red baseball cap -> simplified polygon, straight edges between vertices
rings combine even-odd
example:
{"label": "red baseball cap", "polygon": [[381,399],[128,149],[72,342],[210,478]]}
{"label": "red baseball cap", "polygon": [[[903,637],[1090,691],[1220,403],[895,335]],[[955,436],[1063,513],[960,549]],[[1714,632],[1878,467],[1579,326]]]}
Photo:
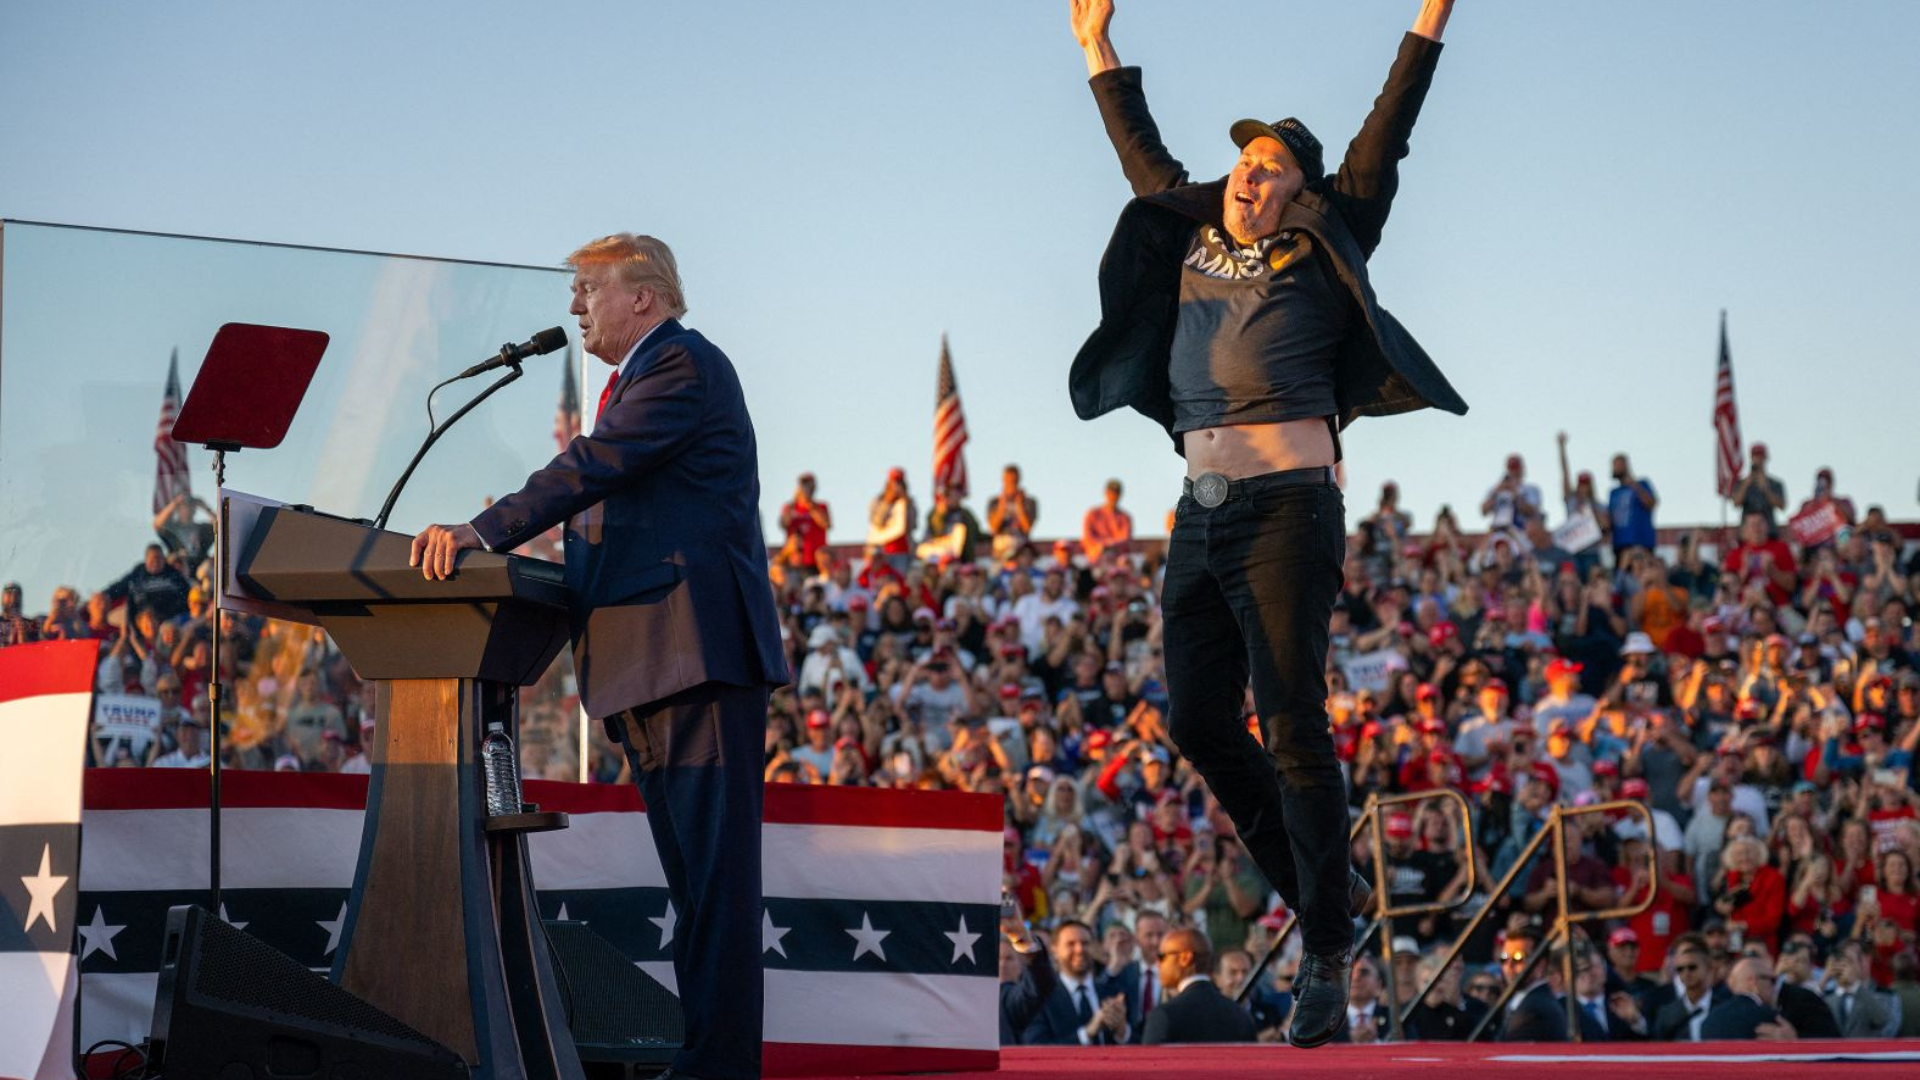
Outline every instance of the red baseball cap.
{"label": "red baseball cap", "polygon": [[1549,679],[1578,674],[1584,670],[1584,664],[1562,657],[1552,661],[1546,668],[1546,675]]}
{"label": "red baseball cap", "polygon": [[1422,733],[1431,733],[1444,734],[1448,731],[1445,721],[1437,717],[1423,719],[1419,722],[1417,730]]}
{"label": "red baseball cap", "polygon": [[1530,775],[1532,779],[1538,780],[1548,785],[1553,795],[1557,797],[1559,790],[1559,779],[1557,771],[1550,766],[1543,762],[1537,762],[1532,767]]}
{"label": "red baseball cap", "polygon": [[1509,689],[1504,680],[1498,677],[1494,677],[1488,679],[1483,685],[1483,689],[1488,690],[1494,690],[1504,694],[1509,694]]}
{"label": "red baseball cap", "polygon": [[810,728],[824,728],[829,726],[831,722],[829,716],[825,711],[816,709],[809,712],[806,718],[806,726]]}
{"label": "red baseball cap", "polygon": [[1610,760],[1599,760],[1592,767],[1592,773],[1596,778],[1604,776],[1612,776],[1616,777],[1620,774],[1618,764]]}
{"label": "red baseball cap", "polygon": [[999,697],[1010,700],[1019,698],[1022,689],[1019,685],[1011,683],[1006,683],[1001,686],[999,690]]}
{"label": "red baseball cap", "polygon": [[1881,714],[1870,712],[1862,712],[1855,721],[1853,726],[1854,732],[1863,732],[1869,730],[1876,730],[1884,732],[1888,727],[1885,719]]}
{"label": "red baseball cap", "polygon": [[1452,638],[1457,637],[1457,628],[1451,621],[1441,621],[1433,626],[1428,632],[1429,641],[1431,645],[1437,646]]}
{"label": "red baseball cap", "polygon": [[1112,735],[1104,729],[1095,729],[1089,733],[1086,739],[1086,748],[1091,751],[1105,749],[1112,743]]}
{"label": "red baseball cap", "polygon": [[1416,692],[1416,699],[1434,699],[1439,697],[1439,689],[1432,684],[1423,682],[1418,685]]}
{"label": "red baseball cap", "polygon": [[1646,780],[1639,777],[1625,779],[1621,785],[1620,794],[1622,798],[1641,800],[1648,798],[1650,791]]}
{"label": "red baseball cap", "polygon": [[1387,817],[1385,825],[1385,834],[1390,837],[1406,838],[1412,836],[1414,832],[1412,817],[1407,814],[1392,814]]}
{"label": "red baseball cap", "polygon": [[1627,944],[1639,944],[1639,935],[1630,927],[1621,927],[1612,931],[1607,940],[1608,947],[1616,947]]}

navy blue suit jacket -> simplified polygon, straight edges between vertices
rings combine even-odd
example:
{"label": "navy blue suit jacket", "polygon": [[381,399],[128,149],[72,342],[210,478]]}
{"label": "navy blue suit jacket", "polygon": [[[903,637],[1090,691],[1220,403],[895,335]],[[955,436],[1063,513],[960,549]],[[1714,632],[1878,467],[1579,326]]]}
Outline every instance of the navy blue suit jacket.
{"label": "navy blue suit jacket", "polygon": [[[1078,1030],[1081,1026],[1075,1001],[1065,984],[1057,979],[1041,1008],[1021,1034],[1020,1042],[1030,1045],[1079,1045]],[[1092,1006],[1097,1009],[1103,999],[1121,992],[1119,987],[1096,974],[1094,980]]]}
{"label": "navy blue suit jacket", "polygon": [[699,334],[670,319],[653,330],[630,360],[590,433],[577,437],[518,491],[500,499],[470,522],[491,551],[508,551],[565,521],[566,580],[572,595],[572,635],[581,704],[593,716],[607,718],[712,680],[746,687],[789,682],[761,533],[756,437],[735,368],[723,353]]}

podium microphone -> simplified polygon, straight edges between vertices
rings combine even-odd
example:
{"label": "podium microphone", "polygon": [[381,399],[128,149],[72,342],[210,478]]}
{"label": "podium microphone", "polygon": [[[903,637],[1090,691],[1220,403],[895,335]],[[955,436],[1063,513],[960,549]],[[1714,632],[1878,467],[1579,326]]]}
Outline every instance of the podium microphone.
{"label": "podium microphone", "polygon": [[[503,345],[499,354],[437,384],[428,395],[428,414],[431,430],[389,493],[378,515],[372,524],[375,529],[384,529],[396,501],[404,487],[427,452],[447,429],[495,392],[524,375],[519,362],[529,357],[557,351],[567,344],[567,334],[557,326],[537,333],[525,343]],[[455,381],[497,369],[510,366],[511,371],[478,394],[443,423],[433,424],[432,394]]]}
{"label": "podium microphone", "polygon": [[528,341],[518,344],[504,344],[497,355],[462,371],[448,382],[475,376],[502,367],[516,364],[530,357],[555,352],[567,344],[567,335],[563,329],[556,326],[536,333]]}

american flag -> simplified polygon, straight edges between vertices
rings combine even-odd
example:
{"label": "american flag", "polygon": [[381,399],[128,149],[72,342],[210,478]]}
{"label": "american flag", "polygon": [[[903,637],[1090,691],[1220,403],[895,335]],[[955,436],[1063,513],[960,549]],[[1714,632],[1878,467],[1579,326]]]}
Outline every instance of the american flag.
{"label": "american flag", "polygon": [[1722,310],[1713,418],[1717,446],[1716,465],[1716,489],[1721,498],[1730,498],[1740,475],[1742,459],[1742,449],[1726,325],[1726,313]]}
{"label": "american flag", "polygon": [[564,451],[581,430],[580,401],[575,372],[576,363],[572,345],[569,340],[563,363],[563,381],[555,419],[554,435],[559,450]]}
{"label": "american flag", "polygon": [[934,452],[933,459],[933,479],[935,491],[950,486],[963,496],[968,493],[968,480],[963,451],[969,436],[946,338],[943,333],[938,372],[938,385],[933,427]]}
{"label": "american flag", "polygon": [[152,511],[159,513],[178,495],[191,495],[191,486],[185,445],[172,439],[172,432],[181,402],[181,396],[178,372],[178,347],[173,350],[155,434],[156,469]]}

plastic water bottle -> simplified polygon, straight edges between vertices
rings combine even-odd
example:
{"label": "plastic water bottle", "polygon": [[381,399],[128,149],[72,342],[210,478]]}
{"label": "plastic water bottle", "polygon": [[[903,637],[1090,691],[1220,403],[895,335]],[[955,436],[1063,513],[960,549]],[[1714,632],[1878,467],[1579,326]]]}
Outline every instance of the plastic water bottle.
{"label": "plastic water bottle", "polygon": [[480,748],[486,788],[486,803],[489,816],[520,814],[522,808],[520,784],[515,747],[500,721],[489,722],[488,731]]}

